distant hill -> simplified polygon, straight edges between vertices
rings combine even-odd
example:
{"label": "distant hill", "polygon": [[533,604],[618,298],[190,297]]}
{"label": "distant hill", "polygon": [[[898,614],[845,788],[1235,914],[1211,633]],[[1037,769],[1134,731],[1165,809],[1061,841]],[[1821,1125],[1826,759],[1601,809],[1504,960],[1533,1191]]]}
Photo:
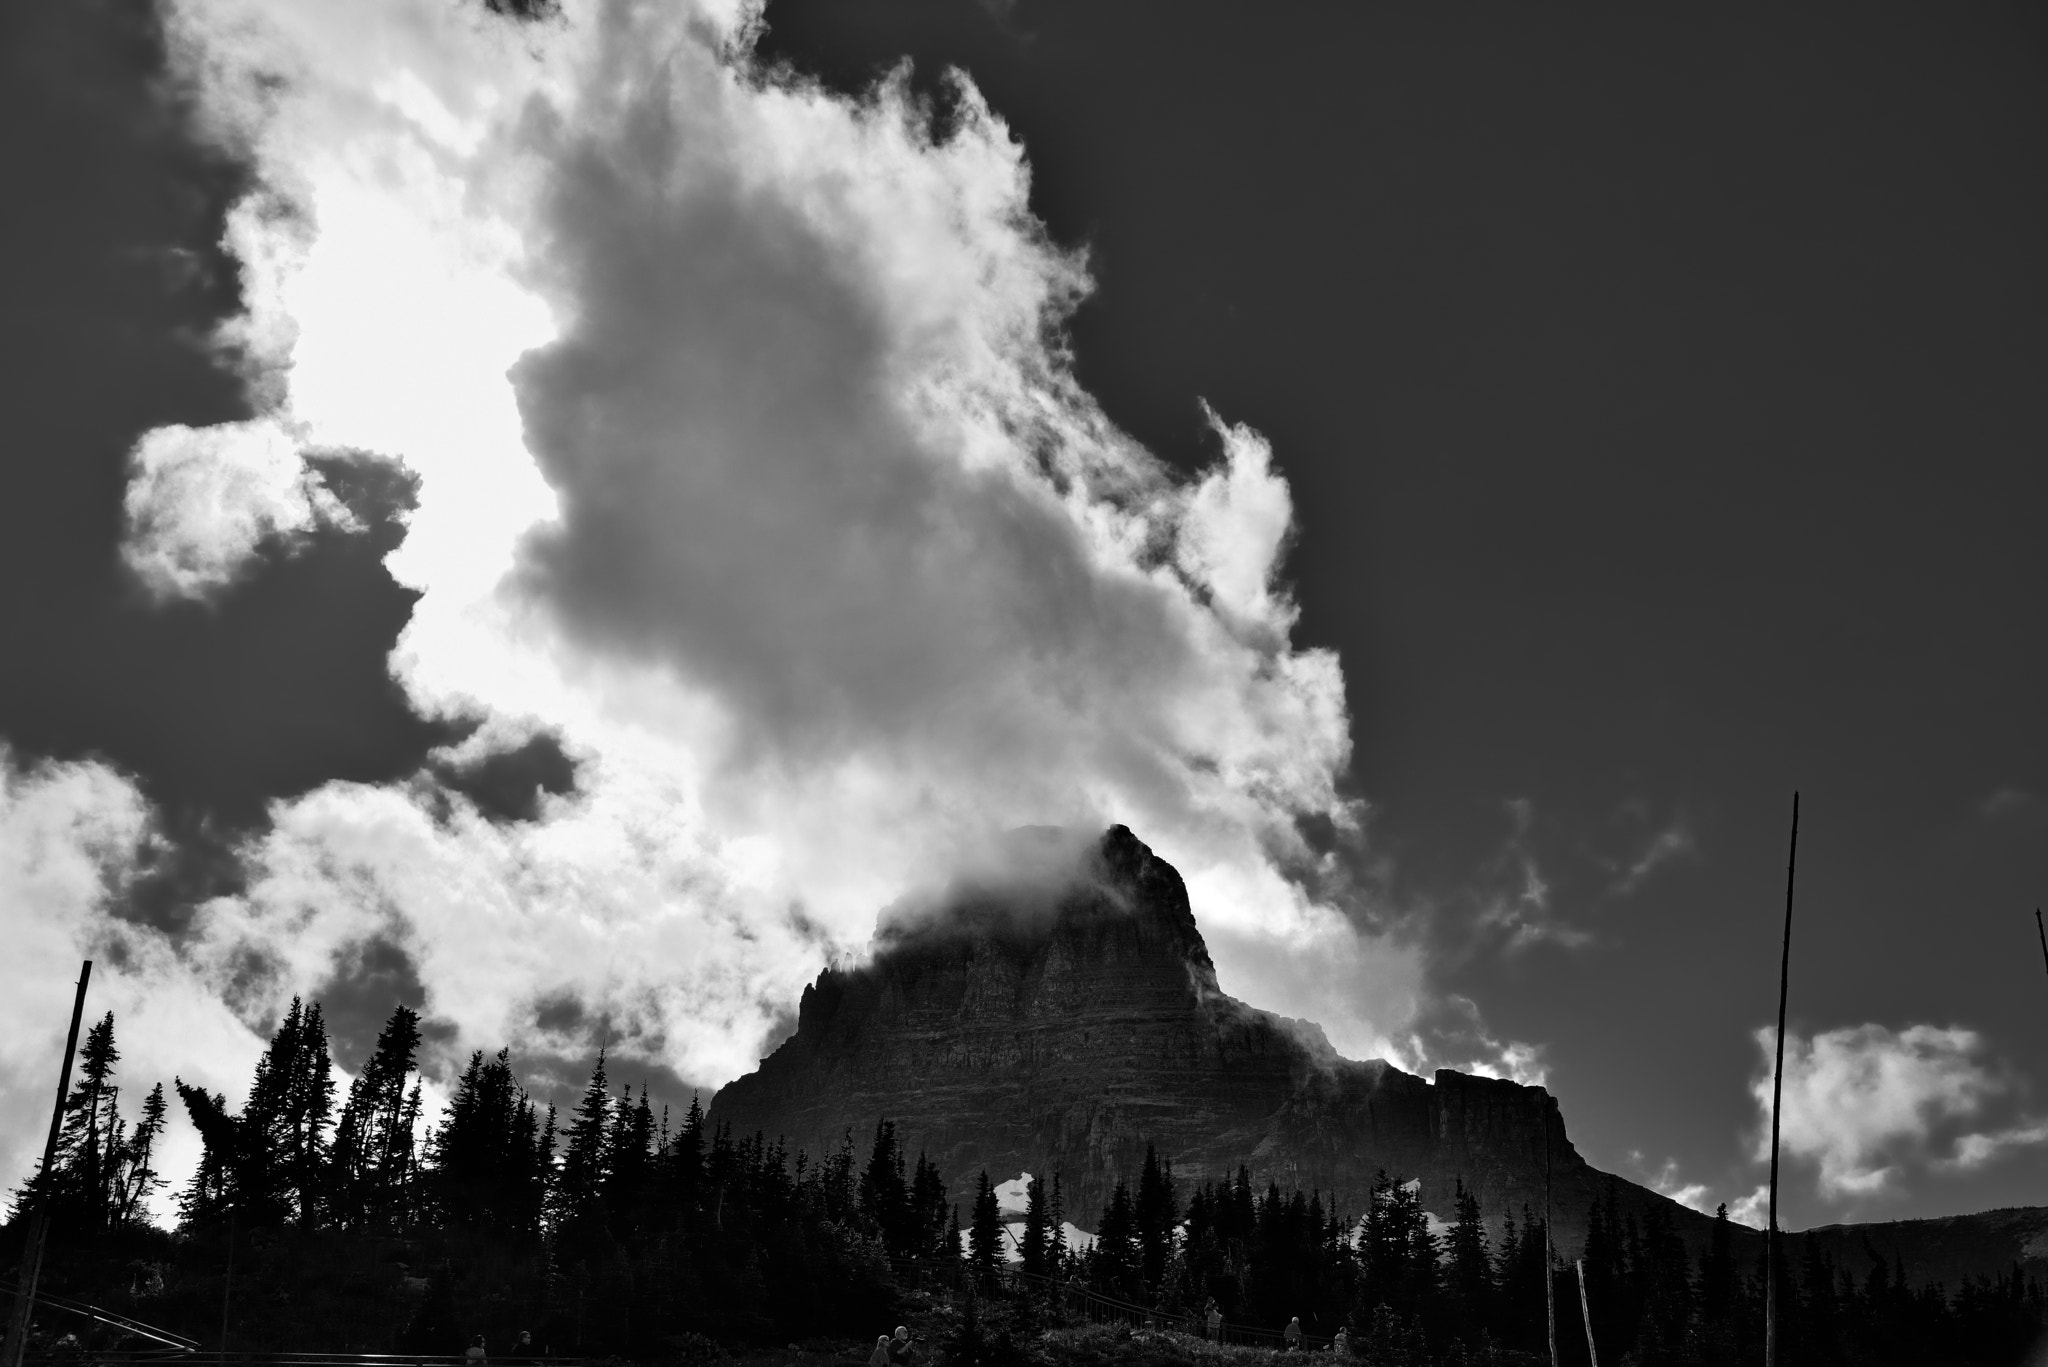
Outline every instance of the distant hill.
{"label": "distant hill", "polygon": [[[1256,1182],[1317,1189],[1340,1210],[1358,1214],[1380,1168],[1397,1182],[1417,1181],[1424,1208],[1448,1216],[1458,1181],[1476,1193],[1495,1235],[1509,1211],[1543,1210],[1547,1128],[1557,1246],[1569,1256],[1582,1246],[1590,1207],[1611,1195],[1625,1217],[1662,1213],[1697,1259],[1709,1241],[1712,1219],[1585,1161],[1571,1144],[1555,1103],[1543,1089],[1441,1069],[1428,1081],[1385,1062],[1341,1059],[1318,1026],[1255,1009],[1222,993],[1178,873],[1120,825],[1091,842],[1044,830],[1017,833],[1003,872],[960,881],[939,899],[885,913],[870,963],[826,970],[802,995],[797,1031],[753,1071],[715,1094],[708,1114],[741,1134],[762,1131],[815,1154],[836,1148],[848,1127],[862,1150],[878,1117],[892,1118],[909,1152],[928,1151],[962,1197],[984,1167],[997,1182],[1024,1172],[1061,1175],[1068,1219],[1089,1228],[1119,1174],[1134,1181],[1148,1143],[1172,1161],[1183,1193],[1201,1180],[1227,1180],[1244,1163]],[[1903,1260],[1914,1283],[2024,1265],[2048,1271],[2048,1211],[2030,1210],[1814,1231],[1840,1266],[1859,1276],[1870,1262],[1864,1244]],[[1762,1258],[1762,1235],[1739,1226],[1732,1232],[1738,1259]]]}

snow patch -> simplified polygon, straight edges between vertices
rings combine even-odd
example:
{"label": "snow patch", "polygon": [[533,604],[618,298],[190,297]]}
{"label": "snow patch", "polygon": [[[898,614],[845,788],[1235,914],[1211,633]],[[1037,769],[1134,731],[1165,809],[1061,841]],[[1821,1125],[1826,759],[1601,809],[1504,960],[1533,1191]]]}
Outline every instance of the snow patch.
{"label": "snow patch", "polygon": [[1027,1211],[1029,1190],[1034,1180],[1032,1174],[1023,1171],[1017,1177],[996,1185],[994,1191],[998,1204],[999,1213],[1004,1216],[1023,1216]]}

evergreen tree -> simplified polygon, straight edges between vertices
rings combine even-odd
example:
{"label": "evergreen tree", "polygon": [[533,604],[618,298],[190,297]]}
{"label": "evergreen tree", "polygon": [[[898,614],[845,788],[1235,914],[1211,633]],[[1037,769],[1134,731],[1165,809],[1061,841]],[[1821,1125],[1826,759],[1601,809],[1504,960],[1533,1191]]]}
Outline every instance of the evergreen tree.
{"label": "evergreen tree", "polygon": [[1139,1276],[1149,1295],[1156,1295],[1162,1286],[1164,1267],[1173,1250],[1174,1231],[1179,1215],[1170,1161],[1162,1165],[1152,1146],[1148,1143],[1133,1211],[1139,1254]]}
{"label": "evergreen tree", "polygon": [[902,1154],[898,1146],[893,1122],[885,1118],[878,1121],[870,1156],[859,1180],[858,1202],[861,1212],[874,1226],[891,1256],[910,1256],[917,1251],[917,1230],[912,1218],[911,1195],[905,1180]]}
{"label": "evergreen tree", "polygon": [[558,1187],[562,1219],[573,1218],[585,1212],[603,1193],[609,1133],[610,1103],[605,1067],[605,1052],[601,1049],[586,1090],[567,1128]]}
{"label": "evergreen tree", "polygon": [[1731,1244],[1731,1233],[1726,1203],[1717,1206],[1708,1252],[1701,1271],[1700,1286],[1701,1310],[1704,1319],[1711,1323],[1725,1320],[1731,1310],[1735,1293],[1735,1267]]}
{"label": "evergreen tree", "polygon": [[1045,1276],[1048,1272],[1048,1256],[1049,1246],[1046,1203],[1043,1192],[1044,1182],[1032,1177],[1028,1190],[1024,1226],[1020,1246],[1022,1271],[1031,1276]]}
{"label": "evergreen tree", "polygon": [[114,1201],[111,1189],[119,1141],[116,1099],[118,1092],[111,1079],[120,1056],[114,1040],[114,1018],[111,1011],[90,1028],[78,1054],[73,1087],[66,1099],[56,1158],[53,1199],[67,1221],[97,1229],[109,1222]]}
{"label": "evergreen tree", "polygon": [[633,1102],[630,1086],[623,1090],[620,1102],[614,1109],[606,1149],[605,1170],[602,1189],[614,1228],[621,1232],[633,1224],[652,1177],[654,1120],[644,1083],[637,1104]]}
{"label": "evergreen tree", "polygon": [[1048,1217],[1049,1242],[1048,1255],[1048,1274],[1057,1276],[1063,1275],[1069,1271],[1070,1252],[1066,1240],[1061,1172],[1056,1169],[1053,1175],[1052,1194]]}
{"label": "evergreen tree", "polygon": [[159,1081],[145,1099],[140,1120],[122,1149],[121,1174],[116,1189],[114,1220],[117,1225],[135,1224],[144,1212],[151,1196],[166,1183],[154,1166],[154,1146],[163,1129],[167,1108],[163,1087]]}
{"label": "evergreen tree", "polygon": [[945,1245],[949,1204],[944,1179],[935,1164],[930,1163],[921,1150],[915,1165],[909,1198],[915,1235],[912,1254],[927,1258],[957,1257],[957,1247],[948,1255]]}
{"label": "evergreen tree", "polygon": [[475,1051],[454,1090],[432,1140],[433,1164],[427,1181],[438,1216],[448,1226],[486,1230],[508,1239],[537,1233],[538,1209],[535,1203],[537,1122],[531,1103],[517,1084],[505,1049],[486,1062],[481,1050]]}
{"label": "evergreen tree", "polygon": [[331,1106],[333,1087],[326,1037],[317,1005],[308,1010],[296,996],[259,1060],[241,1121],[245,1134],[245,1164],[238,1200],[244,1217],[259,1223],[288,1220],[309,1226],[317,1221],[318,1177],[326,1149],[323,1132]]}
{"label": "evergreen tree", "polygon": [[1002,1246],[1003,1235],[997,1199],[985,1168],[979,1173],[969,1232],[969,1268],[974,1284],[985,1294],[995,1290],[997,1269],[1005,1259]]}
{"label": "evergreen tree", "polygon": [[1140,1295],[1139,1280],[1140,1270],[1136,1223],[1131,1195],[1125,1182],[1120,1177],[1100,1215],[1096,1243],[1089,1257],[1090,1281],[1097,1291],[1122,1298],[1135,1299]]}
{"label": "evergreen tree", "polygon": [[202,1089],[190,1087],[174,1076],[174,1085],[202,1141],[202,1153],[193,1176],[178,1202],[180,1225],[189,1228],[209,1223],[224,1216],[238,1202],[243,1168],[243,1131],[236,1117],[227,1111],[224,1095],[207,1093]]}
{"label": "evergreen tree", "polygon": [[694,1092],[682,1126],[669,1149],[669,1164],[677,1202],[684,1212],[696,1211],[703,1178],[704,1150],[703,1138],[704,1116],[698,1097]]}
{"label": "evergreen tree", "polygon": [[1466,1189],[1460,1178],[1455,1185],[1455,1219],[1447,1238],[1448,1265],[1445,1271],[1447,1298],[1462,1338],[1474,1339],[1491,1318],[1492,1273],[1482,1217],[1477,1197]]}
{"label": "evergreen tree", "polygon": [[407,1080],[414,1067],[421,1038],[418,1014],[400,1004],[382,1028],[369,1059],[350,1086],[336,1124],[328,1159],[327,1195],[329,1220],[344,1229],[395,1232],[408,1222],[403,1198],[414,1155],[414,1132],[404,1124]]}

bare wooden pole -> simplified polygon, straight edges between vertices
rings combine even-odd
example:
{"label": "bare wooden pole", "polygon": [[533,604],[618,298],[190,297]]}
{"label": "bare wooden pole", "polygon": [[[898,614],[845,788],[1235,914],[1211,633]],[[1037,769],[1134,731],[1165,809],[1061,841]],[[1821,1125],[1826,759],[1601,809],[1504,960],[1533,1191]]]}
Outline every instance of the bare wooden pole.
{"label": "bare wooden pole", "polygon": [[223,1289],[223,1297],[220,1342],[220,1354],[224,1359],[228,1350],[229,1314],[236,1229],[236,1209],[230,1206],[229,1239]]}
{"label": "bare wooden pole", "polygon": [[0,1367],[18,1367],[24,1356],[47,1230],[53,1168],[92,963],[85,959],[77,987],[41,1169],[28,1189],[35,1199],[27,1228],[16,1297],[4,1345],[0,1345]]}
{"label": "bare wooden pole", "polygon": [[1788,857],[1787,884],[1773,1088],[1769,1207],[1766,1252],[1766,1314],[1765,1367],[1777,1367],[1776,1315],[1777,1303],[1777,1204],[1779,1169],[1780,1114],[1789,971],[1789,959],[1798,819],[1798,794],[1795,790],[1793,797],[1791,835]]}
{"label": "bare wooden pole", "polygon": [[1547,1091],[1540,1094],[1542,1100],[1545,1164],[1545,1243],[1544,1280],[1548,1345],[1551,1367],[1559,1367],[1559,1356],[1557,1339],[1554,1276],[1554,1250],[1551,1232],[1552,1214],[1552,1152],[1550,1118],[1551,1100]]}
{"label": "bare wooden pole", "polygon": [[1579,1295],[1591,1367],[1598,1367],[1597,1351],[1590,1314],[1590,1310],[1583,1257],[1575,1260]]}

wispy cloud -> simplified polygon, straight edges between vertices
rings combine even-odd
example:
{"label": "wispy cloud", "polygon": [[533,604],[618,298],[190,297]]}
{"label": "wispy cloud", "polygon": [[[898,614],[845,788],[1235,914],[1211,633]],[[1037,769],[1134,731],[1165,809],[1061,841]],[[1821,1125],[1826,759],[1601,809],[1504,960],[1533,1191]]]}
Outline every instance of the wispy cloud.
{"label": "wispy cloud", "polygon": [[1583,948],[1595,942],[1593,932],[1568,922],[1553,912],[1551,887],[1538,864],[1531,837],[1536,815],[1534,804],[1527,798],[1514,798],[1505,804],[1511,823],[1510,832],[1484,872],[1483,879],[1505,885],[1483,893],[1476,924],[1483,931],[1502,937],[1504,952],[1517,953],[1545,942],[1569,949]]}
{"label": "wispy cloud", "polygon": [[1986,796],[1980,805],[1981,815],[1988,820],[1996,820],[2038,809],[2043,805],[2040,797],[2028,790],[2013,786],[2001,786]]}
{"label": "wispy cloud", "polygon": [[1609,890],[1614,896],[1628,896],[1637,891],[1650,876],[1662,867],[1678,859],[1697,856],[1697,842],[1681,814],[1673,818],[1671,824],[1654,834],[1640,852],[1621,867]]}
{"label": "wispy cloud", "polygon": [[1948,1156],[1934,1160],[1934,1166],[1940,1169],[1966,1171],[1980,1168],[1996,1160],[2012,1149],[2038,1146],[2048,1142],[2048,1122],[2031,1120],[1993,1132],[1965,1134],[1956,1139],[1953,1151]]}

